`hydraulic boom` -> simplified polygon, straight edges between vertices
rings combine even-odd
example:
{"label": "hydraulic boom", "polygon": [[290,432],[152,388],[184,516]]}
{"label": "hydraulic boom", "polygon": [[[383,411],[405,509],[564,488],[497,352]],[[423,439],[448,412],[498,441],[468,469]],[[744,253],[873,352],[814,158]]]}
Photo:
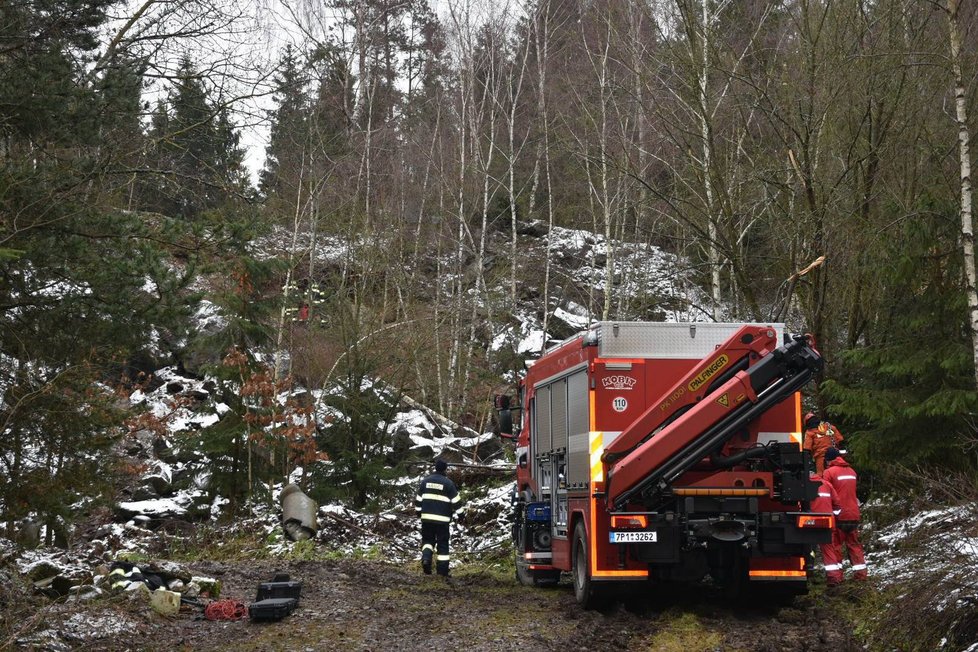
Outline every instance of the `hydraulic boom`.
{"label": "hydraulic boom", "polygon": [[652,493],[665,488],[680,475],[720,448],[728,439],[766,411],[804,386],[822,367],[823,361],[806,336],[798,336],[790,343],[767,353],[745,370],[739,370],[720,385],[700,396],[698,401],[660,430],[629,450],[626,454],[611,462],[607,474],[606,495],[609,508],[621,510],[629,500],[643,492]]}

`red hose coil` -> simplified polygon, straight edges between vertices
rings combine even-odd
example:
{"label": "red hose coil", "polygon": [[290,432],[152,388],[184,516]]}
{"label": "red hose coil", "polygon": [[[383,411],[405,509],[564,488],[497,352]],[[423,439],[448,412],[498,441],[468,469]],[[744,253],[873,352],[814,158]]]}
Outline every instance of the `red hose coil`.
{"label": "red hose coil", "polygon": [[205,618],[209,620],[239,620],[247,617],[247,608],[241,601],[226,599],[216,601],[211,603],[205,607],[204,614]]}

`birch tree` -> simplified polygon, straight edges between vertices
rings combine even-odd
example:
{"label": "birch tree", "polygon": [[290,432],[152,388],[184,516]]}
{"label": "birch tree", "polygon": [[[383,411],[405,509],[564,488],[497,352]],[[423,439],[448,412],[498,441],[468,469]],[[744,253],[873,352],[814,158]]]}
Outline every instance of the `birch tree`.
{"label": "birch tree", "polygon": [[969,323],[972,337],[975,368],[976,387],[978,387],[978,292],[976,288],[975,241],[973,224],[970,140],[965,86],[962,65],[962,42],[960,20],[961,0],[947,0],[948,28],[950,57],[953,79],[953,87],[960,167],[960,201],[961,243],[964,259],[965,279],[969,313]]}

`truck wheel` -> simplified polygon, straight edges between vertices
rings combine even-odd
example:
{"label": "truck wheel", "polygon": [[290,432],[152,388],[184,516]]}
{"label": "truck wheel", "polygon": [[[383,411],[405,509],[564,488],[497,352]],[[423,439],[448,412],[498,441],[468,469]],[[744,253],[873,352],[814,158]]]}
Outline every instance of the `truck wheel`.
{"label": "truck wheel", "polygon": [[576,601],[585,609],[594,609],[603,605],[605,601],[599,589],[595,587],[590,575],[590,569],[589,550],[586,531],[583,522],[578,522],[574,532],[572,548],[573,555],[572,568],[573,585]]}

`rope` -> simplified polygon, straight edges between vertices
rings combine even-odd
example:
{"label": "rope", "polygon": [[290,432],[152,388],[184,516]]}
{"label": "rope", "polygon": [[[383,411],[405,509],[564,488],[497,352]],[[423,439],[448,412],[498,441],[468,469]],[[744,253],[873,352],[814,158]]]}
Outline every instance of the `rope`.
{"label": "rope", "polygon": [[227,599],[213,602],[206,606],[203,614],[207,620],[239,620],[247,617],[247,609],[241,601]]}

